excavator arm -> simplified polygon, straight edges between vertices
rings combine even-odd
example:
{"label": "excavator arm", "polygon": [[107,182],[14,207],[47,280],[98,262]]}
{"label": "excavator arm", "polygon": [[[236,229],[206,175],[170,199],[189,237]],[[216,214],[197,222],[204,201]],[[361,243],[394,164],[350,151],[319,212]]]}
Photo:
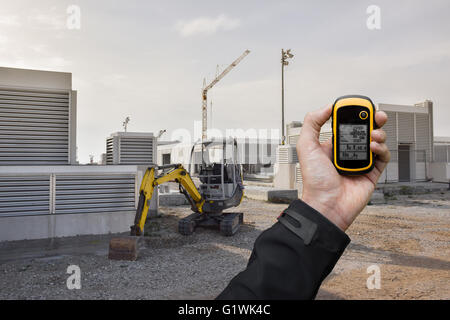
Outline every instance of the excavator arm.
{"label": "excavator arm", "polygon": [[[181,164],[172,164],[163,166],[151,167],[147,169],[142,180],[139,193],[139,199],[133,226],[131,226],[131,236],[137,236],[142,235],[154,190],[157,186],[170,181],[174,181],[179,183],[187,193],[189,195],[191,203],[196,212],[201,213],[203,212],[202,208],[205,201],[199,192],[190,175]],[[170,171],[166,172],[159,176],[157,176],[158,171],[162,169],[171,169]]]}
{"label": "excavator arm", "polygon": [[[177,181],[183,189],[183,193],[188,196],[194,210],[198,213],[202,213],[205,201],[196,187],[189,174],[181,164],[172,164],[170,165],[151,167],[147,169],[142,180],[139,192],[139,199],[135,217],[134,223],[131,227],[130,237],[115,237],[110,240],[109,249],[109,259],[120,260],[136,260],[138,253],[138,241],[143,232],[154,190],[157,186],[170,181]],[[158,175],[159,170],[170,169],[169,171]]]}

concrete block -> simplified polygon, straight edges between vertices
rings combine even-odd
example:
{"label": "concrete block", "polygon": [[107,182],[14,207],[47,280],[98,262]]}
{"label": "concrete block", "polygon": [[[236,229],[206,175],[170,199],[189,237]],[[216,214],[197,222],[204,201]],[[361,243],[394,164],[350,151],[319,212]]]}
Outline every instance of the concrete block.
{"label": "concrete block", "polygon": [[166,207],[176,206],[189,205],[189,203],[185,196],[183,194],[176,192],[172,193],[162,194],[159,195],[159,205],[162,206],[168,206]]}
{"label": "concrete block", "polygon": [[257,187],[252,187],[246,186],[245,191],[244,189],[244,194],[246,198],[255,200],[268,201],[267,193],[268,189],[267,188]]}
{"label": "concrete block", "polygon": [[298,199],[298,190],[296,189],[288,189],[284,190],[271,190],[267,191],[267,198],[269,202],[278,203],[284,203],[288,204],[297,199]]}
{"label": "concrete block", "polygon": [[374,191],[376,192],[373,192],[372,196],[369,202],[369,204],[385,204],[386,202],[385,198],[384,193],[379,191]]}

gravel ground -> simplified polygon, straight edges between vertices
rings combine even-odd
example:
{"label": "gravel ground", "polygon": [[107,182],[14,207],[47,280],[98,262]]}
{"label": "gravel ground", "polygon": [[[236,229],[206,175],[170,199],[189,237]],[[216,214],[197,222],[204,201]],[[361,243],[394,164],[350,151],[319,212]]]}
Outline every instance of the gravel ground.
{"label": "gravel ground", "polygon": [[[273,224],[285,205],[246,199],[238,209],[244,213],[245,224],[234,237],[223,237],[216,230],[200,229],[192,236],[184,237],[176,232],[178,219],[190,212],[188,207],[162,208],[163,216],[152,220],[147,227],[147,235],[137,262],[107,260],[108,239],[117,235],[97,236],[87,236],[48,240],[24,241],[0,243],[0,299],[211,299],[221,292],[231,278],[245,267],[255,239],[265,229]],[[317,299],[450,299],[450,192],[436,194],[405,196],[397,196],[384,205],[368,206],[348,231],[352,241],[333,271],[323,284]],[[66,284],[68,276],[66,268],[70,265],[78,265],[81,269],[81,290],[68,290]],[[367,267],[374,264],[379,265],[381,272],[381,289],[367,290]]]}

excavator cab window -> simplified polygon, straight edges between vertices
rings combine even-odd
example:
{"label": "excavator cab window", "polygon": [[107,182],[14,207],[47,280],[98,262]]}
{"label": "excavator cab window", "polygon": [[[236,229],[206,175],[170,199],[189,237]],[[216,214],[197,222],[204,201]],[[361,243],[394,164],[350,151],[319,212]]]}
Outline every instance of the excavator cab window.
{"label": "excavator cab window", "polygon": [[[201,150],[201,161],[197,176],[201,183],[199,190],[207,202],[212,203],[221,201],[225,203],[231,199],[234,199],[242,195],[243,189],[240,164],[238,164],[238,156],[237,143],[235,139],[213,139],[198,143],[192,148],[191,161],[199,160],[198,151]],[[199,164],[194,162],[194,169]]]}

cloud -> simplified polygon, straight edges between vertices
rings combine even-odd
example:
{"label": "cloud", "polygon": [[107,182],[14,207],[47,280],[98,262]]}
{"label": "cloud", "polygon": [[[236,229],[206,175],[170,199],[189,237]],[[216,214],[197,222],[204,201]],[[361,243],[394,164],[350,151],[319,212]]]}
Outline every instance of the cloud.
{"label": "cloud", "polygon": [[103,76],[100,80],[100,82],[104,85],[108,87],[118,87],[123,86],[127,78],[125,75],[121,74],[108,74],[110,75]]}
{"label": "cloud", "polygon": [[56,30],[65,28],[65,21],[62,16],[59,16],[47,14],[37,14],[37,15],[30,17],[30,22],[33,23],[40,25],[47,28]]}
{"label": "cloud", "polygon": [[232,19],[223,14],[222,14],[215,18],[210,18],[204,17],[195,19],[188,21],[180,21],[176,24],[176,28],[182,36],[186,37],[190,36],[201,35],[199,34],[207,35],[211,35],[221,30],[224,31],[229,31],[238,28],[240,25],[240,21],[237,19]]}
{"label": "cloud", "polygon": [[4,16],[0,16],[0,25],[7,26],[20,26],[21,24],[17,15],[2,15]]}
{"label": "cloud", "polygon": [[7,39],[9,38],[1,34],[0,35],[0,45],[3,45],[7,43],[9,39]]}
{"label": "cloud", "polygon": [[[14,37],[8,38],[0,34],[0,65],[15,68],[54,70],[62,71],[73,64],[73,62],[69,60],[60,52],[56,49],[42,44],[30,44],[25,45],[19,44],[17,40],[14,39]],[[8,46],[1,45],[6,42]]]}
{"label": "cloud", "polygon": [[34,9],[28,16],[28,22],[33,28],[37,27],[45,29],[57,30],[66,29],[66,16],[65,11],[61,11],[58,7],[52,7],[44,11],[40,9]]}

